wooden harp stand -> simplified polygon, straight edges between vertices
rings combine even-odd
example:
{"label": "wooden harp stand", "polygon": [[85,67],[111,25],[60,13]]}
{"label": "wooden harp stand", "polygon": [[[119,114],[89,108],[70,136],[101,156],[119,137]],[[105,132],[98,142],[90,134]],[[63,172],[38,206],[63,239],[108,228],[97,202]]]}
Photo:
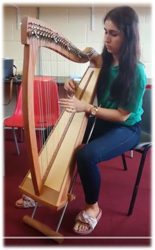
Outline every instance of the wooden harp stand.
{"label": "wooden harp stand", "polygon": [[[74,199],[74,195],[71,194],[72,190],[77,174],[73,177],[75,168],[75,155],[78,148],[81,145],[88,119],[85,113],[69,113],[64,110],[61,115],[54,128],[50,134],[46,142],[38,154],[35,131],[34,114],[33,85],[36,59],[36,55],[39,47],[45,47],[52,50],[73,61],[81,63],[88,62],[91,55],[79,50],[64,37],[39,20],[29,17],[22,17],[21,37],[21,41],[24,46],[23,82],[23,110],[24,124],[25,138],[30,170],[19,187],[22,193],[30,197],[36,201],[36,206],[31,217],[26,215],[23,219],[24,222],[60,243],[63,241],[63,235],[58,232],[59,228],[67,206],[68,202]],[[96,68],[88,67],[80,83],[75,95],[78,98],[86,101],[89,103],[93,103],[96,83],[100,69]],[[62,216],[55,231],[43,224],[33,218],[38,202],[56,211],[63,208]],[[47,161],[46,157],[47,153],[52,156]]]}

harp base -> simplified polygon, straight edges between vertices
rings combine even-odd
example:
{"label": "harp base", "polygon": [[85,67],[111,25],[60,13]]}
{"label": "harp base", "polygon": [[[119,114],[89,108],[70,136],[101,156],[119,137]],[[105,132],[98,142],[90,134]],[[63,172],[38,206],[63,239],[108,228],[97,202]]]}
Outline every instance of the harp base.
{"label": "harp base", "polygon": [[27,215],[26,214],[23,218],[23,222],[27,224],[33,228],[39,231],[45,235],[49,237],[53,240],[60,244],[63,242],[64,238],[64,236],[58,232],[57,232],[53,230],[49,227],[42,223],[34,219]]}
{"label": "harp base", "polygon": [[33,199],[39,203],[44,205],[52,209],[53,210],[57,211],[64,207],[65,205],[69,200],[67,193],[66,194],[63,198],[61,197],[60,196],[60,192],[56,191],[51,188],[44,185],[43,186],[42,190],[42,194],[39,196],[35,194],[33,186],[32,179],[28,178],[28,176],[26,176],[24,180],[20,186],[19,187],[20,191],[24,194],[28,196]]}
{"label": "harp base", "polygon": [[67,203],[72,201],[76,199],[76,196],[72,193],[66,191],[66,193],[62,199],[59,199],[60,195],[60,193],[45,186],[43,186],[43,194],[39,196],[35,195],[33,187],[32,181],[30,178],[26,178],[24,182],[19,186],[19,188],[22,194],[24,194],[29,197],[33,199],[38,202],[38,203],[48,207],[53,210],[56,211],[57,211],[63,208]]}

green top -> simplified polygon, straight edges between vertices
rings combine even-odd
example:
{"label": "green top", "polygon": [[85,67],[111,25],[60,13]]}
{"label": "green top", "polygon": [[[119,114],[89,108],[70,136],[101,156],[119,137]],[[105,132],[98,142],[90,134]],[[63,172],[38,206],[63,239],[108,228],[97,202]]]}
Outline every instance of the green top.
{"label": "green top", "polygon": [[117,76],[119,71],[119,66],[111,66],[110,71],[110,83],[106,90],[106,91],[101,99],[99,105],[100,103],[101,107],[111,109],[117,109],[119,108],[130,111],[131,112],[130,115],[127,120],[123,122],[118,122],[120,123],[127,126],[133,125],[137,122],[141,121],[141,116],[143,112],[142,105],[142,100],[145,89],[147,82],[147,80],[144,65],[140,63],[137,63],[136,74],[136,81],[131,90],[131,96],[127,106],[119,104],[119,105],[115,103],[117,102],[111,101],[109,100],[110,94],[110,90],[112,83]]}

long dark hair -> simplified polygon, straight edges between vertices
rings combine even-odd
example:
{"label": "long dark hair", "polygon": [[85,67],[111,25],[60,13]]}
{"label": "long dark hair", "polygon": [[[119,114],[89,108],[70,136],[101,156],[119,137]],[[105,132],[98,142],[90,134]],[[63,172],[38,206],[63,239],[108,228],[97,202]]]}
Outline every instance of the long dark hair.
{"label": "long dark hair", "polygon": [[[120,6],[122,7],[117,7],[109,11],[106,15],[103,21],[105,23],[106,20],[111,20],[122,33],[123,33],[124,37],[123,43],[120,51],[119,58],[119,72],[117,77],[112,84],[110,95],[111,99],[119,104],[120,102],[127,106],[128,101],[130,97],[131,87],[134,82],[136,67],[136,65],[139,60],[140,55],[139,38],[138,21],[139,23],[138,16],[136,13],[131,7],[127,6]],[[98,101],[105,90],[106,92],[106,88],[109,83],[109,78],[110,68],[112,64],[113,60],[113,55],[107,51],[106,47],[104,46],[102,54],[103,63],[98,80],[97,87]]]}

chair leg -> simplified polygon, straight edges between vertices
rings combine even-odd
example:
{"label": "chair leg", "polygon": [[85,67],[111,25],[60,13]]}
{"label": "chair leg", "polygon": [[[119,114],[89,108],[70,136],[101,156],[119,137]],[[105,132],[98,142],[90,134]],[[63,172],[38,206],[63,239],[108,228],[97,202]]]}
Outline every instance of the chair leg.
{"label": "chair leg", "polygon": [[127,169],[127,165],[126,161],[125,156],[126,155],[122,154],[122,159],[125,172]]}
{"label": "chair leg", "polygon": [[131,150],[130,153],[130,158],[133,158],[133,150]]}
{"label": "chair leg", "polygon": [[17,132],[18,130],[18,140],[16,141],[23,143],[24,141],[24,132],[23,128],[18,128]]}
{"label": "chair leg", "polygon": [[12,127],[13,133],[14,138],[17,152],[18,156],[20,153],[19,149],[16,135],[14,127]]}
{"label": "chair leg", "polygon": [[128,216],[130,216],[132,214],[136,198],[139,186],[140,180],[141,180],[142,172],[144,167],[146,156],[148,151],[151,146],[152,145],[148,145],[144,150],[142,154],[142,155],[138,171],[135,184],[134,189],[132,195],[131,201],[130,202],[130,206],[128,212]]}

